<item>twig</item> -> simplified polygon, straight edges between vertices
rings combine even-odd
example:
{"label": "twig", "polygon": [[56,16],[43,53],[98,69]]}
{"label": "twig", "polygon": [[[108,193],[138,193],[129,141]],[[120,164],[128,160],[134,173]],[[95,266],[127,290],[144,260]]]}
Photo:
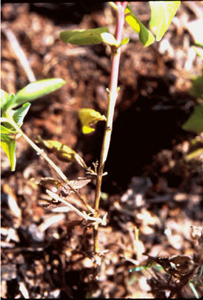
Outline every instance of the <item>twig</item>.
{"label": "twig", "polygon": [[19,59],[20,63],[24,70],[30,82],[32,82],[36,81],[35,75],[34,74],[30,66],[26,56],[19,43],[17,39],[11,29],[8,28],[6,24],[2,24],[2,30],[10,43],[11,46],[17,58]]}
{"label": "twig", "polygon": [[47,189],[46,190],[47,194],[52,198],[57,201],[59,201],[65,204],[66,205],[72,210],[87,221],[87,220],[96,222],[97,223],[101,223],[99,224],[105,225],[106,221],[106,214],[103,219],[102,219],[98,217],[92,217],[83,212],[79,211],[76,207],[71,204],[64,199],[58,196],[58,195]]}
{"label": "twig", "polygon": [[71,184],[70,184],[68,179],[58,166],[55,165],[55,164],[48,156],[44,151],[44,150],[40,148],[31,140],[29,138],[18,126],[13,120],[10,116],[8,120],[8,118],[1,118],[0,121],[10,123],[16,130],[30,145],[36,152],[44,158],[55,171],[62,179],[71,189],[83,203],[88,209],[91,213],[94,213],[94,210],[86,201]]}

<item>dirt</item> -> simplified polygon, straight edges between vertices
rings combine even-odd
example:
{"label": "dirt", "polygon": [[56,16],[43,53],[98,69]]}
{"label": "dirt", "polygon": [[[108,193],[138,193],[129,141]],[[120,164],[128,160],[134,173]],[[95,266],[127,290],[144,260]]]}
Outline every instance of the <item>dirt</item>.
{"label": "dirt", "polygon": [[[2,206],[1,210],[2,262],[1,298],[110,298],[140,298],[195,297],[188,283],[189,279],[196,283],[195,287],[199,296],[203,295],[203,278],[198,278],[202,263],[202,252],[203,166],[201,157],[187,162],[186,155],[202,145],[202,136],[184,131],[181,126],[189,117],[197,101],[190,93],[192,75],[200,76],[202,63],[200,58],[193,50],[194,41],[187,27],[188,23],[203,16],[203,2],[193,1],[193,5],[189,2],[182,2],[176,16],[163,40],[145,48],[141,45],[136,34],[126,24],[123,37],[130,37],[130,43],[122,47],[119,81],[120,90],[116,107],[111,144],[105,170],[108,174],[103,177],[100,211],[101,218],[107,214],[106,226],[99,226],[99,238],[100,254],[94,255],[93,250],[92,222],[87,222],[70,209],[66,212],[54,213],[55,203],[48,205],[50,198],[38,183],[42,177],[57,177],[53,170],[21,137],[18,141],[16,151],[17,163],[15,172],[11,172],[7,157],[2,151]],[[77,111],[84,107],[94,109],[105,115],[107,104],[106,88],[109,84],[110,68],[110,49],[104,45],[84,46],[65,45],[59,38],[59,32],[65,29],[90,28],[108,26],[110,32],[115,32],[115,16],[107,3],[95,3],[91,6],[75,3],[17,4],[5,3],[2,7],[2,46],[1,87],[9,93],[15,93],[29,83],[30,79],[6,34],[6,28],[12,31],[25,54],[36,80],[57,77],[66,80],[67,84],[57,91],[33,102],[21,129],[35,142],[38,135],[45,139],[57,140],[75,150],[90,167],[99,160],[104,127],[104,123],[99,121],[93,134],[83,135]],[[71,181],[86,176],[85,171],[75,163],[64,163],[50,153],[50,157]],[[147,26],[150,15],[148,2],[135,2],[131,4],[139,19]],[[79,191],[93,207],[95,184],[94,180]],[[81,211],[86,209],[73,192],[66,198]],[[191,226],[198,231],[196,239],[191,237]],[[152,262],[157,265],[147,269],[146,264]],[[132,271],[138,265],[144,268]],[[156,268],[162,264],[162,271]]]}

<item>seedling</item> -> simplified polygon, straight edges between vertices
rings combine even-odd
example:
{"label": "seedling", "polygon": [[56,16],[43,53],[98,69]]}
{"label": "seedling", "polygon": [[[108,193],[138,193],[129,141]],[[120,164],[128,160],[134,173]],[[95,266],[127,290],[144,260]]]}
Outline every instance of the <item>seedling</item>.
{"label": "seedling", "polygon": [[[89,108],[83,108],[79,111],[79,115],[82,125],[82,130],[84,134],[91,133],[94,129],[94,125],[99,121],[105,122],[105,128],[99,163],[94,165],[94,170],[87,166],[83,159],[73,150],[67,146],[52,140],[46,141],[39,137],[37,142],[44,148],[56,154],[59,159],[68,162],[73,162],[78,164],[85,169],[86,173],[95,178],[96,176],[96,187],[94,203],[94,207],[91,207],[79,193],[76,187],[51,160],[43,150],[26,136],[20,128],[23,124],[23,120],[30,106],[29,102],[59,88],[66,83],[61,79],[51,79],[39,81],[30,84],[20,91],[15,95],[2,91],[1,103],[2,113],[1,121],[3,124],[1,127],[1,136],[2,146],[10,161],[12,171],[15,170],[16,161],[15,150],[16,140],[21,136],[42,156],[57,173],[61,180],[57,180],[53,178],[45,178],[41,180],[40,184],[54,184],[55,189],[48,190],[48,194],[57,201],[65,203],[70,207],[70,205],[65,197],[69,195],[71,189],[85,205],[88,210],[94,216],[78,212],[84,219],[94,221],[94,253],[100,255],[99,251],[98,234],[99,224],[105,224],[106,216],[102,219],[99,216],[99,209],[102,180],[104,173],[105,164],[108,154],[113,126],[114,111],[119,91],[118,82],[120,58],[122,46],[129,42],[129,38],[123,38],[123,29],[125,20],[139,36],[140,41],[144,47],[150,46],[156,41],[160,41],[168,28],[180,4],[180,1],[150,1],[151,17],[149,24],[151,31],[146,28],[136,16],[128,2],[109,2],[116,13],[116,26],[115,35],[109,33],[107,27],[88,29],[70,30],[61,32],[60,37],[65,44],[70,43],[76,45],[91,45],[103,43],[111,47],[111,70],[109,86],[107,89],[108,102],[107,109],[105,116],[94,110]],[[60,194],[57,194],[59,188]],[[75,212],[76,210],[72,207]]]}
{"label": "seedling", "polygon": [[[107,27],[98,28],[91,30],[75,30],[61,32],[60,37],[64,42],[79,45],[88,45],[97,44],[102,42],[111,47],[111,54],[112,58],[111,63],[111,71],[109,88],[107,89],[108,105],[106,115],[106,119],[97,112],[87,108],[79,110],[79,115],[83,128],[83,133],[88,133],[93,130],[91,125],[102,119],[106,122],[102,147],[96,179],[96,188],[94,206],[95,213],[98,214],[101,191],[102,180],[105,164],[109,149],[113,124],[114,111],[119,90],[118,83],[119,66],[120,62],[121,46],[129,42],[129,38],[122,39],[123,29],[125,21],[138,33],[140,41],[143,45],[145,47],[150,45],[156,41],[160,41],[167,29],[181,2],[168,1],[166,2],[160,1],[161,2],[156,1],[154,2],[150,2],[151,14],[150,26],[152,31],[151,33],[138,19],[135,15],[128,2],[109,2],[116,12],[116,31],[114,36],[107,32]],[[96,224],[94,228],[94,252],[99,254],[98,235],[98,224]],[[155,38],[152,33],[152,32],[155,34]]]}

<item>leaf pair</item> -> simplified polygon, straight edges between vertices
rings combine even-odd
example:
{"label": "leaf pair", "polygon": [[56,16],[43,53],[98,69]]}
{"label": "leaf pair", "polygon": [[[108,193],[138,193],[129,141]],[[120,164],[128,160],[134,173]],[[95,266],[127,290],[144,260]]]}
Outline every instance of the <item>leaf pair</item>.
{"label": "leaf pair", "polygon": [[[60,33],[60,37],[64,43],[70,43],[76,45],[86,45],[99,44],[103,42],[111,46],[119,47],[124,44],[128,43],[129,39],[127,38],[123,39],[119,45],[114,36],[106,31],[108,31],[107,27],[101,27],[96,29],[78,30],[72,30],[64,31]],[[180,4],[180,1],[149,1],[151,12],[151,17],[149,25],[151,30],[156,36],[156,41],[160,41],[163,36],[167,30]],[[129,4],[128,3],[125,13],[125,20],[133,29],[139,36],[140,41],[145,47],[150,45],[155,42],[155,38],[153,35],[134,14]],[[117,10],[117,5],[110,3]]]}
{"label": "leaf pair", "polygon": [[[151,18],[149,24],[149,26],[152,31],[156,36],[156,41],[160,41],[167,30],[180,4],[180,1],[149,1],[151,12]],[[125,12],[126,16],[125,18],[128,24],[138,33],[140,41],[145,47],[150,45],[155,42],[155,39],[151,32],[143,25],[141,21],[138,20],[138,19],[133,12],[129,4],[128,5]]]}
{"label": "leaf pair", "polygon": [[[6,91],[1,90],[1,107],[2,115],[1,122],[5,124],[1,126],[1,145],[6,154],[9,159],[12,171],[16,170],[15,169],[16,161],[15,149],[16,145],[16,137],[18,132],[12,125],[13,121],[19,127],[21,127],[24,119],[29,109],[31,104],[26,101],[34,100],[49,93],[54,91],[63,86],[66,82],[59,78],[53,78],[51,79],[47,79],[34,82],[29,84],[18,92],[16,95],[12,94],[9,95]],[[16,107],[21,106],[18,108]]]}
{"label": "leaf pair", "polygon": [[76,45],[88,45],[99,44],[103,42],[111,46],[114,46],[118,47],[126,43],[128,43],[129,39],[127,38],[123,39],[121,43],[119,45],[117,42],[115,38],[112,34],[108,33],[108,28],[106,27],[101,27],[99,28],[91,29],[83,30],[85,29],[77,30],[72,30],[64,31],[60,33],[60,37],[64,43],[70,43]]}

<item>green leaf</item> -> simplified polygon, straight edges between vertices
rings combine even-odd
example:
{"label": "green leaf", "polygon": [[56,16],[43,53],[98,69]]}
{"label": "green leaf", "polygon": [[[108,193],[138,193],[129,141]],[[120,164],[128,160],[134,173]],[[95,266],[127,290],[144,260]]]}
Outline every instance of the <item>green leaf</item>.
{"label": "green leaf", "polygon": [[107,32],[108,28],[106,27],[99,27],[101,28],[90,29],[84,30],[86,29],[74,30],[63,31],[60,33],[60,37],[64,43],[70,43],[76,45],[87,45],[98,44],[102,43],[103,40],[101,36],[102,33]]}
{"label": "green leaf", "polygon": [[8,93],[1,89],[0,92],[1,90],[1,101],[0,99],[1,103],[1,110],[5,104],[9,101],[10,97]]}
{"label": "green leaf", "polygon": [[8,136],[9,135],[2,134],[1,137],[1,146],[5,152],[10,161],[11,171],[13,171],[15,170],[16,162],[16,157],[15,153],[16,141]]}
{"label": "green leaf", "polygon": [[8,93],[2,90],[1,91],[1,107],[2,113],[6,112],[11,106],[12,108],[13,101],[14,103],[15,95],[13,93],[9,95]]}
{"label": "green leaf", "polygon": [[124,38],[121,42],[119,46],[121,46],[127,44],[129,42],[129,38],[127,37],[128,38]]}
{"label": "green leaf", "polygon": [[15,97],[15,100],[13,104],[12,103],[12,107],[15,107],[28,101],[30,101],[40,97],[48,94],[62,87],[66,82],[63,80],[59,78],[52,78],[50,79],[46,79],[37,81],[29,84],[18,92]]}
{"label": "green leaf", "polygon": [[203,104],[201,104],[196,106],[193,112],[188,119],[182,126],[182,129],[188,131],[196,133],[200,133],[203,132]]}
{"label": "green leaf", "polygon": [[195,97],[200,98],[202,98],[203,100],[203,69],[202,71],[202,75],[191,80],[192,82],[192,86],[190,90],[190,94]]}
{"label": "green leaf", "polygon": [[156,41],[160,41],[167,30],[170,24],[172,19],[176,13],[177,10],[180,4],[180,1],[150,1],[151,15],[150,23],[149,24],[150,28],[156,36]]}
{"label": "green leaf", "polygon": [[140,41],[145,47],[151,45],[153,42],[154,44],[155,39],[152,33],[137,19],[132,10],[129,4],[128,5],[125,11],[125,19],[130,26],[138,33]]}
{"label": "green leaf", "polygon": [[117,46],[118,48],[118,43],[114,36],[111,34],[107,32],[105,32],[101,34],[102,41],[107,44],[113,46]]}
{"label": "green leaf", "polygon": [[85,108],[83,108],[79,110],[79,117],[82,124],[82,130],[84,134],[90,133],[94,131],[95,129],[91,127],[94,125],[99,121],[106,121],[106,117],[93,109]]}
{"label": "green leaf", "polygon": [[19,108],[14,112],[13,117],[13,119],[17,124],[20,128],[22,126],[23,120],[29,109],[31,104],[30,103],[26,103],[22,105],[23,106]]}
{"label": "green leaf", "polygon": [[8,128],[2,125],[1,126],[1,136],[2,134],[11,135],[15,133],[15,130],[13,129]]}

